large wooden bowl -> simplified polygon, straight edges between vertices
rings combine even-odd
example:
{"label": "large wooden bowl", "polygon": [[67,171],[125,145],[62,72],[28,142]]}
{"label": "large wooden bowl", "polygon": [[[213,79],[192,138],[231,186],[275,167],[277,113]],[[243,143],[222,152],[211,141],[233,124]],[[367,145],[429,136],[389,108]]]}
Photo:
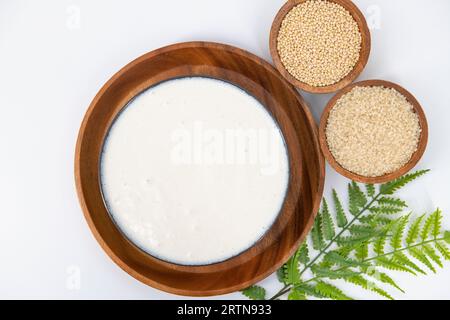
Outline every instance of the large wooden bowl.
{"label": "large wooden bowl", "polygon": [[[355,83],[346,87],[336,94],[328,103],[322,115],[319,130],[319,134],[320,144],[324,155],[328,163],[340,174],[354,181],[369,184],[376,184],[385,183],[396,179],[406,174],[414,168],[420,160],[425,152],[428,140],[428,125],[426,116],[420,104],[412,94],[404,88],[397,84],[388,81],[380,80],[368,80]],[[419,138],[418,147],[408,162],[403,166],[394,172],[377,177],[365,177],[352,172],[344,168],[337,162],[329,149],[326,135],[326,131],[329,115],[336,103],[341,97],[349,92],[356,87],[370,87],[377,86],[394,89],[400,93],[412,104],[413,108],[419,119],[419,124],[422,130]]]}
{"label": "large wooden bowl", "polygon": [[290,74],[285,67],[282,62],[277,48],[278,36],[281,25],[286,15],[296,6],[309,0],[289,0],[279,11],[274,20],[271,28],[269,44],[272,58],[275,65],[279,72],[292,84],[298,88],[311,93],[322,94],[335,92],[343,88],[354,81],[361,73],[364,69],[368,61],[371,49],[371,35],[367,23],[363,14],[353,2],[349,0],[327,0],[343,6],[353,17],[357,23],[361,34],[362,40],[359,60],[351,72],[341,80],[331,85],[325,86],[313,86],[299,80]]}
{"label": "large wooden bowl", "polygon": [[[78,196],[87,221],[94,235],[107,254],[123,269],[138,280],[155,288],[180,295],[201,296],[224,294],[245,288],[266,277],[278,269],[291,255],[310,230],[321,200],[324,180],[324,160],[319,147],[317,128],[307,106],[301,97],[271,65],[256,56],[237,48],[221,44],[202,42],[192,42],[172,45],[146,54],[127,65],[110,79],[98,93],[91,104],[80,129],[75,155],[75,176]],[[204,76],[225,80],[242,88],[259,100],[267,109],[280,126],[288,148],[290,167],[290,180],[285,202],[277,219],[270,230],[252,247],[239,255],[221,263],[201,266],[183,266],[162,261],[144,252],[127,240],[112,220],[103,201],[99,179],[99,163],[103,141],[112,122],[124,106],[134,97],[147,88],[166,80],[187,76]]]}

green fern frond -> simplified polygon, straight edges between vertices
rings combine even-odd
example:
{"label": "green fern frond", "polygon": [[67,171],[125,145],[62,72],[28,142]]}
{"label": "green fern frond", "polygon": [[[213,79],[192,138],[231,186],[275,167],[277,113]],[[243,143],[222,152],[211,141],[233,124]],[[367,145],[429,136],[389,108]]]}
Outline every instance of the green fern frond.
{"label": "green fern frond", "polygon": [[372,213],[377,214],[392,215],[397,214],[403,211],[403,209],[402,207],[383,205],[385,206],[380,206],[372,207],[368,210]]}
{"label": "green fern frond", "polygon": [[252,286],[242,291],[243,294],[247,297],[252,300],[265,300],[266,298],[266,290],[263,288],[259,286]]}
{"label": "green fern frond", "polygon": [[322,226],[322,237],[326,240],[331,240],[335,235],[335,226],[330,214],[327,201],[324,198],[323,203],[321,216]]}
{"label": "green fern frond", "polygon": [[352,182],[348,184],[349,204],[349,210],[351,214],[355,216],[358,215],[362,208],[366,205],[368,201],[365,194],[362,191],[359,186],[356,182]]}
{"label": "green fern frond", "polygon": [[320,281],[321,282],[318,282],[315,288],[322,295],[330,299],[335,300],[352,300],[351,298],[344,294],[341,290],[334,286],[328,283]]}
{"label": "green fern frond", "polygon": [[311,232],[311,236],[313,247],[316,250],[321,250],[325,245],[322,235],[322,218],[320,214],[318,214],[314,222],[313,228],[312,228]]}
{"label": "green fern frond", "polygon": [[324,256],[324,260],[329,262],[333,265],[338,265],[344,267],[356,267],[364,265],[365,264],[361,262],[341,255],[337,252],[335,251],[331,251]]}
{"label": "green fern frond", "polygon": [[426,275],[426,272],[422,269],[402,252],[397,252],[393,255],[393,259],[400,264],[401,264],[407,267],[416,272]]}
{"label": "green fern frond", "polygon": [[326,278],[334,280],[341,279],[345,279],[349,277],[352,277],[359,274],[358,272],[353,271],[349,269],[335,270],[328,268],[324,268],[317,265],[315,265],[311,267],[311,269],[312,273],[318,277],[322,278]]}
{"label": "green fern frond", "polygon": [[355,225],[357,224],[353,225],[349,228],[349,232],[353,235],[362,235],[367,236],[374,237],[374,238],[380,235],[380,230],[377,229],[372,226],[368,225]]}
{"label": "green fern frond", "polygon": [[299,249],[298,251],[299,261],[301,263],[304,265],[306,265],[310,260],[309,255],[309,251],[307,243],[304,243]]}
{"label": "green fern frond", "polygon": [[377,271],[375,279],[383,283],[387,284],[403,293],[405,293],[405,291],[389,276],[386,273],[378,272]]}
{"label": "green fern frond", "polygon": [[426,240],[429,236],[431,232],[433,221],[434,223],[434,217],[433,215],[429,215],[425,221],[422,227],[420,234],[422,240]]}
{"label": "green fern frond", "polygon": [[450,244],[450,231],[445,231],[443,235],[443,240],[449,244]]}
{"label": "green fern frond", "polygon": [[354,216],[358,214],[360,210],[359,203],[358,205],[357,195],[355,191],[354,192],[353,187],[351,183],[349,183],[348,186],[349,204],[349,209],[350,213]]}
{"label": "green fern frond", "polygon": [[449,261],[450,259],[450,251],[446,245],[437,241],[436,240],[435,245],[436,249],[438,250],[445,260]]}
{"label": "green fern frond", "polygon": [[294,285],[300,283],[300,279],[299,260],[299,252],[297,249],[297,251],[288,261],[285,265],[285,276],[284,281],[286,284],[290,284]]}
{"label": "green fern frond", "polygon": [[436,263],[440,268],[443,268],[443,264],[441,259],[439,255],[436,252],[433,247],[432,247],[428,244],[427,244],[423,246],[424,254],[426,254],[428,257],[430,259]]}
{"label": "green fern frond", "polygon": [[288,300],[307,300],[306,294],[300,290],[296,288],[295,288],[291,290],[288,296]]}
{"label": "green fern frond", "polygon": [[409,220],[410,215],[408,215],[399,219],[394,228],[390,243],[393,249],[397,250],[397,249],[401,248],[404,233]]}
{"label": "green fern frond", "polygon": [[433,265],[428,258],[421,250],[416,247],[412,248],[411,248],[408,250],[411,255],[423,264],[434,273],[436,273],[436,270]]}
{"label": "green fern frond", "polygon": [[392,197],[383,197],[377,200],[379,204],[393,207],[406,208],[407,206],[406,202],[398,198]]}
{"label": "green fern frond", "polygon": [[347,218],[345,213],[341,202],[335,189],[332,189],[332,194],[334,205],[336,215],[336,219],[338,227],[342,228],[346,226],[348,222]]}
{"label": "green fern frond", "polygon": [[385,235],[380,237],[375,241],[373,249],[376,254],[380,256],[384,254],[385,252],[385,247],[387,239],[387,235]]}
{"label": "green fern frond", "polygon": [[[315,251],[310,252],[307,241],[302,244],[291,259],[277,272],[277,277],[284,287],[271,298],[276,299],[286,295],[289,300],[304,300],[311,297],[340,300],[349,298],[344,292],[334,285],[334,280],[343,280],[392,300],[392,295],[381,286],[383,285],[403,292],[402,288],[387,274],[379,271],[382,269],[406,272],[413,275],[426,274],[429,270],[436,272],[437,267],[443,267],[443,260],[450,260],[450,231],[442,230],[442,212],[438,209],[430,215],[411,219],[409,214],[398,217],[408,205],[393,193],[429,171],[424,170],[413,173],[381,186],[366,185],[364,192],[359,184],[352,182],[348,185],[349,209],[354,218],[349,220],[335,189],[331,192],[334,205],[333,213],[325,199],[309,236]],[[264,299],[266,294],[263,287],[253,286],[242,292],[251,299]]]}
{"label": "green fern frond", "polygon": [[372,184],[366,184],[366,191],[368,196],[372,198],[376,195],[375,194],[376,190],[374,185]]}
{"label": "green fern frond", "polygon": [[301,293],[305,294],[307,296],[318,298],[329,298],[320,292],[319,292],[314,285],[310,285],[304,283],[294,287],[294,289]]}
{"label": "green fern frond", "polygon": [[359,185],[354,181],[351,182],[351,183],[353,191],[355,192],[356,197],[359,207],[364,207],[368,202],[368,200],[365,194],[361,189]]}
{"label": "green fern frond", "polygon": [[391,182],[381,185],[380,189],[380,193],[384,195],[393,195],[394,193],[413,181],[429,172],[431,170],[421,170],[410,174],[408,174],[397,179]]}
{"label": "green fern frond", "polygon": [[393,221],[393,219],[388,217],[377,214],[369,214],[358,219],[361,223],[368,224],[372,226],[385,226],[389,224]]}
{"label": "green fern frond", "polygon": [[417,274],[412,270],[402,264],[390,259],[387,259],[383,257],[380,257],[376,259],[376,265],[384,268],[388,270],[396,271],[405,272],[409,273],[413,275]]}
{"label": "green fern frond", "polygon": [[366,243],[364,243],[360,246],[355,249],[355,256],[359,261],[363,261],[364,260],[368,257],[369,253],[369,245],[366,241]]}
{"label": "green fern frond", "polygon": [[349,257],[351,253],[355,248],[352,246],[342,246],[340,247],[339,247],[332,251],[339,253],[338,254],[344,257]]}
{"label": "green fern frond", "polygon": [[377,293],[377,294],[390,300],[394,300],[394,298],[388,293],[384,290],[374,285],[375,286],[371,286],[370,289],[371,291]]}
{"label": "green fern frond", "polygon": [[442,218],[443,220],[442,211],[439,209],[438,209],[432,214],[433,218],[433,219],[431,231],[432,236],[436,239],[441,233],[442,225]]}
{"label": "green fern frond", "polygon": [[384,297],[390,300],[394,300],[394,298],[388,293],[384,290],[378,287],[374,286],[375,287],[371,287],[371,291],[372,291],[383,297]]}
{"label": "green fern frond", "polygon": [[336,240],[337,244],[341,246],[348,246],[357,247],[372,239],[372,235],[352,235],[350,236],[343,236]]}
{"label": "green fern frond", "polygon": [[388,221],[390,222],[383,226],[384,232],[375,240],[373,248],[374,251],[377,255],[382,256],[385,252],[385,248],[389,233],[395,228],[398,222],[398,218],[397,220],[390,220]]}
{"label": "green fern frond", "polygon": [[419,237],[420,229],[422,222],[425,216],[426,215],[422,215],[415,220],[411,226],[408,232],[406,240],[407,245],[410,245],[417,241]]}
{"label": "green fern frond", "polygon": [[284,265],[278,269],[276,273],[277,278],[280,283],[285,284],[286,284],[285,279],[286,278],[285,275],[286,275],[285,270],[285,265]]}
{"label": "green fern frond", "polygon": [[361,275],[346,279],[347,282],[351,283],[360,287],[366,290],[371,291],[377,294],[390,300],[394,300],[393,297],[384,290],[380,288],[373,282],[366,279],[362,276],[359,276]]}

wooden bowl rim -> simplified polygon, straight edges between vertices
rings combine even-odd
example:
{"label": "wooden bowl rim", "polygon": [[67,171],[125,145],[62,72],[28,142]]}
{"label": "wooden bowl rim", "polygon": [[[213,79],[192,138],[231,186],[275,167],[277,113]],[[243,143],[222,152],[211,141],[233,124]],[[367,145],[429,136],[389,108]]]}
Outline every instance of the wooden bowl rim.
{"label": "wooden bowl rim", "polygon": [[[77,193],[82,210],[89,227],[91,231],[101,247],[114,262],[121,268],[136,279],[154,288],[178,295],[193,296],[208,296],[224,294],[234,292],[245,288],[252,284],[262,280],[273,273],[292,256],[300,243],[303,239],[299,237],[289,250],[286,250],[284,257],[272,265],[267,271],[260,275],[247,280],[238,285],[217,290],[202,290],[196,291],[171,287],[149,278],[130,267],[126,261],[122,260],[108,244],[104,240],[96,226],[87,206],[81,181],[81,172],[80,163],[81,149],[87,126],[95,107],[100,99],[117,79],[133,67],[145,60],[154,58],[160,55],[166,54],[173,50],[192,48],[206,48],[223,50],[240,55],[260,65],[273,74],[286,84],[286,89],[292,92],[298,100],[304,114],[307,122],[311,124],[311,133],[315,138],[312,143],[317,152],[318,158],[318,163],[320,170],[317,174],[319,178],[318,185],[313,189],[317,189],[312,206],[313,210],[304,230],[308,230],[311,228],[320,205],[324,187],[325,167],[325,160],[320,150],[317,127],[313,117],[306,103],[300,95],[283,77],[281,77],[275,68],[263,59],[249,52],[239,48],[224,44],[212,42],[195,41],[172,44],[152,51],[140,56],[126,65],[110,78],[103,86],[96,95],[87,110],[80,128],[76,144],[74,173]],[[208,265],[197,267],[210,267]]]}
{"label": "wooden bowl rim", "polygon": [[278,12],[271,26],[269,45],[271,55],[276,68],[291,84],[300,89],[310,93],[320,94],[333,93],[345,87],[357,79],[367,65],[371,50],[371,35],[365,17],[358,7],[351,0],[326,0],[343,6],[350,13],[357,23],[362,37],[360,56],[352,71],[343,78],[334,84],[320,87],[310,85],[299,80],[289,73],[282,62],[277,49],[278,34],[281,24],[285,17],[293,7],[310,0],[288,0]]}
{"label": "wooden bowl rim", "polygon": [[[322,151],[328,163],[340,174],[354,181],[369,184],[380,184],[392,181],[404,175],[413,169],[421,159],[426,149],[428,141],[428,124],[427,119],[422,107],[416,98],[407,90],[398,84],[384,80],[366,80],[349,85],[337,93],[328,103],[321,117],[319,128],[319,140]],[[377,177],[366,177],[352,172],[342,167],[335,159],[328,147],[326,135],[326,129],[329,115],[338,100],[344,95],[356,87],[373,87],[380,86],[387,88],[393,88],[404,96],[412,105],[419,118],[419,123],[422,131],[419,140],[417,149],[406,164],[394,172]]]}

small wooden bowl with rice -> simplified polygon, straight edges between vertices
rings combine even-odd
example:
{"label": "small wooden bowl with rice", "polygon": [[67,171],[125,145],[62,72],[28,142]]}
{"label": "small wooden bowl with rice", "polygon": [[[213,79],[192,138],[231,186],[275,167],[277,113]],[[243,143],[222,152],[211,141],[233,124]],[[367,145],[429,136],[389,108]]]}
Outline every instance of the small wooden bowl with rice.
{"label": "small wooden bowl with rice", "polygon": [[[369,80],[352,84],[337,93],[329,102],[322,115],[319,128],[319,140],[322,151],[329,164],[340,174],[354,181],[369,184],[382,184],[396,179],[407,173],[415,167],[424,154],[428,140],[428,126],[425,114],[420,104],[412,94],[397,84],[382,80]],[[377,105],[374,97],[369,95],[365,97],[368,93],[360,92],[357,97],[366,99],[356,99],[355,92],[361,88],[378,88],[378,92],[386,94],[395,94],[383,100],[386,107],[397,106],[396,101],[404,108],[409,109],[411,114],[394,113],[398,120],[390,118],[389,110]],[[380,174],[364,175],[348,168],[343,162],[354,164],[356,160],[361,160],[360,155],[364,153],[369,150],[366,154],[372,155],[359,164],[361,168],[381,172],[381,166],[396,168]],[[335,118],[330,125],[330,116],[337,105],[344,106],[345,96],[352,95],[345,106],[353,104],[354,109],[347,114],[347,121],[336,122]],[[340,141],[340,148],[346,151],[341,153],[331,149],[329,141],[336,138]],[[348,160],[339,162],[335,154],[345,154]],[[406,159],[398,165],[398,154]],[[381,130],[378,134],[368,129],[375,131],[379,122]],[[380,111],[379,115],[372,113],[374,108],[378,108],[375,112]],[[397,165],[389,165],[389,161],[394,161]],[[390,125],[394,123],[400,123],[395,127]],[[344,127],[336,130],[336,125]],[[368,120],[366,126],[363,119]],[[411,143],[414,143],[413,149],[411,149]],[[400,143],[401,139],[406,143]],[[352,153],[348,150],[357,151]],[[413,151],[409,153],[404,150]],[[410,144],[408,149],[406,144]]]}
{"label": "small wooden bowl with rice", "polygon": [[361,73],[367,64],[371,48],[371,36],[366,20],[360,10],[350,0],[333,0],[321,1],[299,0],[289,0],[279,11],[272,25],[270,35],[270,50],[273,61],[278,71],[294,86],[307,92],[320,94],[336,92],[353,82]]}

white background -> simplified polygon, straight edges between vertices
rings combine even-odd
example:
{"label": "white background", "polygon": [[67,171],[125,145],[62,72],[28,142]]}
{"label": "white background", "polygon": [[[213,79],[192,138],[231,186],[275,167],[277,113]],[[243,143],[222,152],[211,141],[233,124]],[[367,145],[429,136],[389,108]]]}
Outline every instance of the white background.
{"label": "white background", "polygon": [[[228,43],[248,50],[270,61],[268,39],[271,22],[284,0],[178,0],[170,1],[52,0],[34,1],[0,0],[0,146],[2,151],[0,162],[0,298],[102,298],[155,299],[178,298],[143,285],[118,268],[106,255],[91,235],[78,204],[74,186],[73,161],[77,132],[88,105],[101,86],[120,68],[135,58],[158,47],[180,41],[203,40]],[[409,188],[404,194],[418,214],[440,206],[446,215],[446,227],[450,230],[450,149],[449,124],[450,106],[450,0],[360,0],[356,2],[368,19],[372,30],[373,50],[368,66],[360,79],[380,78],[397,82],[410,90],[422,104],[428,117],[430,128],[430,142],[425,156],[418,167],[432,169],[432,173]],[[396,294],[396,298],[429,299],[450,299],[450,262],[446,268],[431,276],[414,278],[408,275],[395,275],[408,294]],[[328,167],[325,194],[329,195],[331,185],[344,193],[346,180]],[[330,96],[305,95],[317,120]],[[273,277],[263,282],[272,292],[278,285]],[[374,296],[349,288],[356,298],[370,298]],[[79,289],[71,280],[79,272],[81,281]],[[219,298],[241,298],[240,293]]]}

